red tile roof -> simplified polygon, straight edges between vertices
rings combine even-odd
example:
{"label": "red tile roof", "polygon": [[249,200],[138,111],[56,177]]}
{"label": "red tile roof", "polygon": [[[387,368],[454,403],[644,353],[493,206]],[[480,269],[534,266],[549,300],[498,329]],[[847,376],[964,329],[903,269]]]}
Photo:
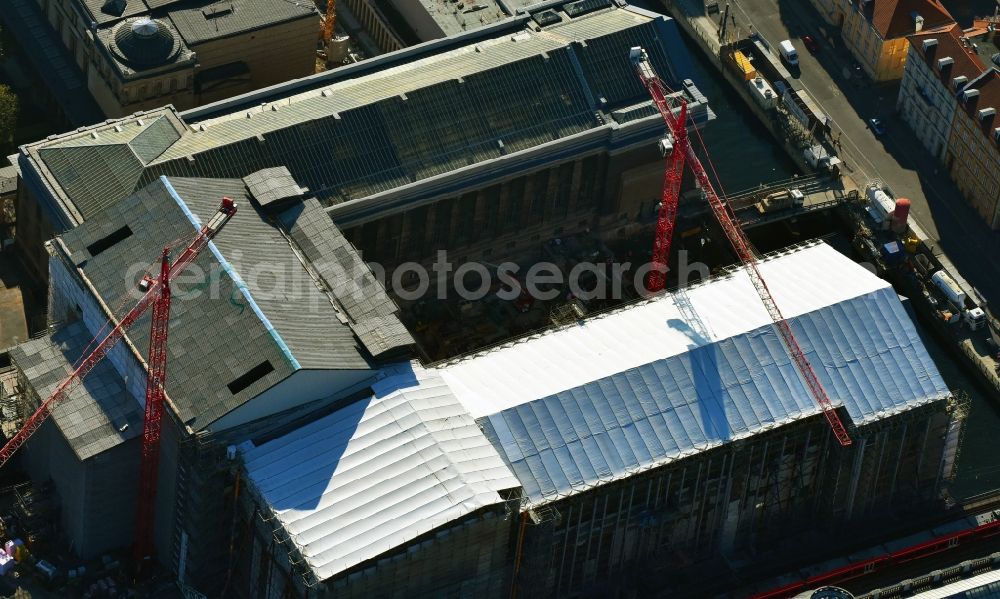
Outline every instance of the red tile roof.
{"label": "red tile roof", "polygon": [[884,40],[902,37],[915,32],[915,24],[913,18],[914,11],[924,19],[923,29],[934,28],[954,23],[954,19],[939,0],[874,0],[874,8],[871,19],[873,26]]}
{"label": "red tile roof", "polygon": [[972,83],[969,87],[979,89],[980,95],[974,105],[968,105],[963,102],[959,104],[971,118],[976,119],[977,124],[995,145],[1000,146],[1000,142],[994,135],[994,129],[1000,126],[1000,114],[985,123],[979,121],[978,114],[979,110],[992,107],[1000,112],[1000,71],[991,68],[981,79]]}
{"label": "red tile roof", "polygon": [[[940,74],[936,64],[938,59],[950,56],[954,61],[947,79],[944,83],[950,86],[952,79],[963,74],[971,81],[980,75],[986,68],[974,51],[963,44],[960,39],[964,32],[959,25],[954,24],[923,31],[907,37],[909,43],[913,46],[916,53],[924,58],[936,73]],[[930,61],[924,51],[923,42],[929,39],[936,39],[938,44]]]}
{"label": "red tile roof", "polygon": [[[978,110],[985,108],[992,107],[1000,111],[1000,72],[991,65],[985,64],[972,48],[967,47],[961,40],[961,36],[969,34],[969,30],[963,31],[957,24],[923,31],[906,37],[917,54],[923,57],[936,74],[940,75],[937,65],[937,59],[951,57],[954,62],[944,83],[948,86],[950,92],[955,95],[956,91],[951,86],[952,79],[963,74],[968,79],[970,88],[978,89],[980,94],[974,105],[966,104],[960,98],[956,99],[961,110],[972,118],[994,144],[1000,145],[993,132],[996,127],[1000,127],[1000,115],[994,117],[987,127],[978,120]],[[931,59],[924,53],[923,42],[928,39],[936,39],[938,43]]]}

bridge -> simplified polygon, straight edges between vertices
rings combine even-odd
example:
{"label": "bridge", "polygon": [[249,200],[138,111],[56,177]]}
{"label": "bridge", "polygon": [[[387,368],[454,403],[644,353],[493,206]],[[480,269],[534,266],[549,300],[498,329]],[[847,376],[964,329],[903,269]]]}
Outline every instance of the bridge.
{"label": "bridge", "polygon": [[[811,175],[794,177],[743,191],[729,196],[728,202],[744,230],[774,222],[829,209],[849,199],[851,192],[844,189],[843,180],[839,177],[815,174]],[[803,205],[774,210],[761,214],[756,207],[757,203],[772,193],[795,188],[804,194]]]}

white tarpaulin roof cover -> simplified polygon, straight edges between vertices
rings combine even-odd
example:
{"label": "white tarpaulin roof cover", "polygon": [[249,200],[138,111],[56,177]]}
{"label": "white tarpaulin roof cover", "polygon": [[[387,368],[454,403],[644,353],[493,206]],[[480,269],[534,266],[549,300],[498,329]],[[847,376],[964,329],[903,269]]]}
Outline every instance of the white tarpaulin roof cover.
{"label": "white tarpaulin roof cover", "polygon": [[[522,485],[531,504],[544,503],[742,437],[820,412],[791,360],[746,273],[741,270],[730,276],[598,317],[448,365],[441,374],[461,403],[473,414]],[[853,424],[860,425],[950,394],[892,287],[825,244],[819,243],[763,261],[761,271],[833,403],[844,406]]]}
{"label": "white tarpaulin roof cover", "polygon": [[[500,502],[499,490],[522,486],[529,505],[539,505],[746,436],[819,413],[744,271],[434,369],[407,364],[388,368],[370,400],[360,401],[244,454],[248,475],[321,581],[482,507]],[[946,397],[949,393],[896,294],[887,283],[820,242],[764,261],[760,268],[831,399],[858,425]]]}
{"label": "white tarpaulin roof cover", "polygon": [[434,371],[424,370],[417,365],[403,364],[386,369],[387,376],[373,385],[374,397],[352,404],[268,443],[244,450],[245,468],[254,486],[268,504],[318,579],[325,579],[483,507],[503,501],[497,491],[520,486],[473,420]]}

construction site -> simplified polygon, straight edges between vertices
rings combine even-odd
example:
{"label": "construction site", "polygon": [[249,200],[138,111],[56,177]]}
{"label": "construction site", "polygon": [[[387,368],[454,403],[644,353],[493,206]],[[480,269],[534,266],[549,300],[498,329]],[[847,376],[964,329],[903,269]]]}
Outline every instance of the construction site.
{"label": "construction site", "polygon": [[[968,414],[967,397],[946,385],[919,332],[909,300],[865,266],[850,240],[855,222],[835,211],[864,201],[829,171],[728,198],[699,131],[712,126],[711,100],[699,91],[675,23],[668,17],[608,1],[548,2],[483,29],[450,36],[183,113],[169,107],[99,124],[19,148],[18,213],[17,251],[48,296],[48,328],[9,350],[10,366],[0,369],[1,479],[16,484],[0,497],[4,533],[25,545],[16,565],[62,596],[172,595],[245,598],[406,596],[507,597],[707,596],[778,574],[785,560],[836,553],[869,527],[919,521],[946,508]],[[564,280],[536,285],[527,272],[540,261],[581,273],[584,292],[616,287],[612,295],[582,293]],[[452,263],[445,286],[481,289],[474,299],[421,286],[443,252]],[[783,235],[779,216],[790,214],[818,235]],[[639,275],[616,268],[626,263],[650,267]],[[684,265],[705,265],[690,277]]]}

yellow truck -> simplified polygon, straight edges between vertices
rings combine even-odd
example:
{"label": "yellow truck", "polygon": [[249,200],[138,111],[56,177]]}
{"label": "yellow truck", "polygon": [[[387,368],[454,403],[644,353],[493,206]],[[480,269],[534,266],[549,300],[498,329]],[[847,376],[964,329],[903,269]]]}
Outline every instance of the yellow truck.
{"label": "yellow truck", "polygon": [[774,192],[768,195],[756,204],[756,208],[761,215],[776,211],[802,206],[804,202],[804,194],[798,189],[787,189]]}

